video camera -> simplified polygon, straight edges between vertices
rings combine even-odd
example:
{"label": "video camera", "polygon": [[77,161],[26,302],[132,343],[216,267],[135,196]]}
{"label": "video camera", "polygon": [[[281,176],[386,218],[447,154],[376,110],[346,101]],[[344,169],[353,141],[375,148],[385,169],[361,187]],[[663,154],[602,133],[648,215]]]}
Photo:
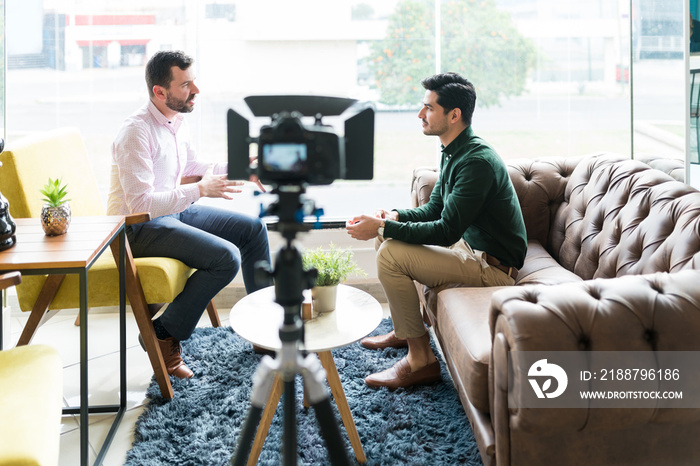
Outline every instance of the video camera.
{"label": "video camera", "polygon": [[[305,391],[316,414],[333,464],[345,465],[349,463],[328,396],[321,382],[325,374],[315,355],[301,355],[304,338],[304,324],[301,318],[301,308],[304,298],[303,291],[313,286],[317,270],[303,270],[303,257],[293,243],[296,233],[309,230],[311,226],[303,222],[304,207],[310,207],[319,215],[313,204],[301,200],[307,184],[326,185],[337,179],[358,180],[371,180],[373,176],[374,108],[351,99],[314,96],[252,96],[244,99],[255,117],[271,117],[271,124],[262,127],[258,139],[249,136],[249,120],[230,108],[227,115],[228,139],[229,179],[246,179],[256,173],[261,182],[276,185],[272,193],[278,195],[278,200],[261,213],[278,215],[277,229],[287,241],[276,256],[274,270],[267,264],[258,264],[256,271],[256,284],[275,284],[275,300],[284,310],[284,320],[278,332],[282,345],[274,361],[265,356],[254,379],[249,413],[240,436],[239,446],[230,464],[237,466],[247,463],[266,400],[276,373],[284,380],[285,410],[283,445],[285,464],[295,464],[297,457],[295,417],[295,375],[300,374],[304,377]],[[343,116],[345,133],[342,137],[322,121],[323,116]],[[249,158],[250,143],[258,143],[257,167],[251,168]],[[301,120],[305,117],[314,117],[314,124],[307,126]]]}
{"label": "video camera", "polygon": [[[353,99],[319,96],[251,96],[244,99],[255,117],[271,117],[271,123],[262,127],[258,138],[250,138],[249,121],[231,108],[227,115],[228,141],[229,179],[247,179],[255,173],[261,182],[277,185],[305,184],[326,185],[337,179],[354,180],[369,180],[373,179],[374,109],[370,103],[360,103]],[[324,116],[339,116],[344,118],[344,136],[337,135],[332,127],[321,122]],[[257,167],[249,165],[249,147],[251,143],[258,143],[258,154]],[[304,125],[302,117],[315,117],[314,125]]]}

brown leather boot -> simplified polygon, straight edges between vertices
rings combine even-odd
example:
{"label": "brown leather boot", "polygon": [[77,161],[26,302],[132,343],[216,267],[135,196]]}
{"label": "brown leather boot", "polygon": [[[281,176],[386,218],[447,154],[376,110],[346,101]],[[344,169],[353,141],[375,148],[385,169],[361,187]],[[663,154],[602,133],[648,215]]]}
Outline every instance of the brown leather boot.
{"label": "brown leather boot", "polygon": [[181,356],[182,348],[180,342],[173,337],[169,337],[163,340],[157,339],[164,361],[168,374],[183,379],[188,379],[193,377],[193,373],[185,364]]}

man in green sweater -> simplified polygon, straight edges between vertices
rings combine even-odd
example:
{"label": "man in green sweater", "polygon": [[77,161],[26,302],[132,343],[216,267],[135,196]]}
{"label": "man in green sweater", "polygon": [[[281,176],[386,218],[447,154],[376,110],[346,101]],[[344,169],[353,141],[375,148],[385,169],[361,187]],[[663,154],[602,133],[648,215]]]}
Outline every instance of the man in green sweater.
{"label": "man in green sweater", "polygon": [[519,269],[523,264],[527,247],[526,232],[519,203],[504,162],[486,142],[475,135],[470,125],[477,95],[471,82],[456,73],[445,73],[423,79],[422,84],[426,90],[422,108],[418,115],[425,135],[437,135],[443,145],[439,176],[428,203],[418,208],[377,212],[374,216],[362,215],[348,221],[347,232],[354,238],[361,240],[379,238],[380,244],[377,250],[378,277],[387,295],[394,327],[390,334],[362,339],[363,346],[372,349],[408,346],[408,354],[391,368],[369,376],[364,380],[369,386],[395,388],[440,381],[440,365],[430,347],[430,337],[423,323],[415,280],[431,288],[452,282],[470,286],[492,286],[513,285]]}

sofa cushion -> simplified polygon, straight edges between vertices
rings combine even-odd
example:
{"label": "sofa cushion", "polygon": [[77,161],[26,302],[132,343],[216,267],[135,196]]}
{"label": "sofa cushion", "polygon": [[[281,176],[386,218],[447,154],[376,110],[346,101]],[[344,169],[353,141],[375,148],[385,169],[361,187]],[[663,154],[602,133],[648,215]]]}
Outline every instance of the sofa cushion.
{"label": "sofa cushion", "polygon": [[[538,284],[551,285],[572,282],[583,280],[573,273],[565,269],[559,264],[554,259],[537,240],[529,240],[524,266],[520,269],[515,285],[522,285]],[[432,323],[437,313],[437,298],[440,292],[450,288],[465,287],[461,284],[447,284],[432,288],[428,287],[416,282],[420,300],[424,308],[428,310],[428,323]]]}
{"label": "sofa cushion", "polygon": [[[442,349],[453,363],[452,375],[460,380],[454,381],[460,390],[464,390],[472,404],[481,411],[488,412],[488,367],[492,341],[488,321],[492,293],[507,287],[484,287],[444,286],[432,289],[425,287],[423,297],[433,324],[437,319],[437,331]],[[561,267],[537,241],[530,241],[524,265],[518,276],[518,284],[543,284],[548,285],[582,281],[579,277]]]}
{"label": "sofa cushion", "polygon": [[528,248],[524,265],[519,271],[515,285],[526,285],[535,284],[552,285],[570,282],[574,282],[583,281],[580,277],[562,267],[545,249],[537,240],[530,240],[528,243]]}

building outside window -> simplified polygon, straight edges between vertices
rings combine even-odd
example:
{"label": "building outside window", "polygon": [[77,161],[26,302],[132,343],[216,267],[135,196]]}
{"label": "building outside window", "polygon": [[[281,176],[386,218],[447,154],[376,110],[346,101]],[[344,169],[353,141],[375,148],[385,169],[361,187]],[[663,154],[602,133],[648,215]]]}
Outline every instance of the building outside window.
{"label": "building outside window", "polygon": [[[430,0],[304,0],[296,3],[282,0],[8,0],[7,17],[20,18],[7,24],[7,64],[6,137],[10,139],[62,126],[77,126],[84,136],[95,173],[106,197],[108,186],[111,142],[123,120],[148,99],[143,76],[145,61],[159,49],[181,49],[196,58],[197,82],[201,91],[198,108],[189,116],[201,158],[220,161],[226,158],[226,110],[241,107],[243,96],[263,94],[310,94],[338,96],[372,101],[376,104],[375,179],[371,182],[339,181],[328,187],[315,187],[308,190],[330,217],[344,217],[385,207],[408,207],[412,168],[438,164],[438,139],[424,136],[417,116],[423,93],[419,80],[437,70],[460,72],[476,84],[478,99],[473,125],[475,132],[491,143],[504,159],[582,155],[602,151],[631,154],[630,95],[630,1],[575,2],[571,0],[441,0],[439,11]],[[259,200],[246,194],[232,207],[257,213]]]}

